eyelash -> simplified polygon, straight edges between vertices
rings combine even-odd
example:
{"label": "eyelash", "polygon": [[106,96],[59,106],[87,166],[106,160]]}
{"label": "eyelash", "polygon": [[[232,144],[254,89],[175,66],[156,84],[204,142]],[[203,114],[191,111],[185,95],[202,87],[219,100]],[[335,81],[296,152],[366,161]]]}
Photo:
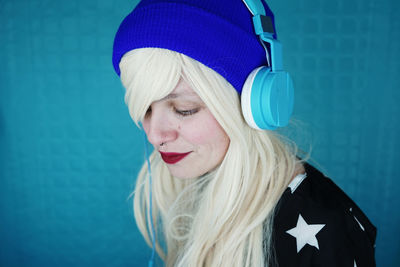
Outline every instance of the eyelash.
{"label": "eyelash", "polygon": [[[174,111],[180,116],[185,117],[193,115],[199,111],[199,110],[200,109],[196,108],[189,110],[181,110],[174,108]],[[151,108],[150,106],[146,112],[146,115],[144,116],[149,116],[147,115],[151,114]]]}
{"label": "eyelash", "polygon": [[175,112],[179,115],[184,117],[193,115],[198,112],[198,108],[193,109],[189,110],[179,110],[175,108],[174,107]]}

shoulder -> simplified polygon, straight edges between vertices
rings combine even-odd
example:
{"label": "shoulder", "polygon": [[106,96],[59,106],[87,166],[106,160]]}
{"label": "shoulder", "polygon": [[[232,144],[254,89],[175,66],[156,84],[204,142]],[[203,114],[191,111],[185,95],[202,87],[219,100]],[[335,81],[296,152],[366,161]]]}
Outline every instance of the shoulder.
{"label": "shoulder", "polygon": [[376,234],[376,229],[365,215],[353,201],[334,183],[311,165],[305,164],[306,176],[297,176],[289,186],[282,196],[276,208],[274,220],[274,232],[273,236],[276,258],[280,266],[359,266],[375,266],[374,255],[374,246]]}

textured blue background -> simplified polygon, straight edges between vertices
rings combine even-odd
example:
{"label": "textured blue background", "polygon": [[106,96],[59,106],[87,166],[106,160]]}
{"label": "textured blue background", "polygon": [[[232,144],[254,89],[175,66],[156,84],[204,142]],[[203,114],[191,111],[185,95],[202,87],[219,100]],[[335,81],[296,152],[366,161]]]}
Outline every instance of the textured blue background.
{"label": "textured blue background", "polygon": [[[60,1],[50,0],[0,0],[0,266],[145,266],[150,253],[134,223],[129,195],[133,188],[136,174],[143,159],[142,137],[131,121],[123,101],[123,90],[112,68],[111,55],[113,37],[121,20],[135,5],[137,1],[79,0]],[[271,9],[275,10],[279,36],[284,46],[284,63],[292,74],[296,85],[295,119],[303,122],[300,126],[302,133],[290,133],[305,150],[312,144],[313,158],[320,167],[356,201],[378,228],[377,255],[378,266],[400,266],[400,198],[398,192],[400,172],[398,166],[400,158],[399,124],[400,80],[400,5],[398,0],[333,0],[270,0]]]}

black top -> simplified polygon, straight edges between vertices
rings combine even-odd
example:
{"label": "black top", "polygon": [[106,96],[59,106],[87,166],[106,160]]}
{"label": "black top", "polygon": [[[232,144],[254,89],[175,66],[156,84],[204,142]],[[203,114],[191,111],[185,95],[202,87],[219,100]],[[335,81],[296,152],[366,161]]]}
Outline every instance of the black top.
{"label": "black top", "polygon": [[375,266],[374,248],[375,248],[376,229],[365,215],[353,201],[337,186],[320,172],[310,165],[305,164],[306,174],[296,177],[285,191],[278,203],[274,220],[273,244],[275,251],[275,259],[279,267],[310,266],[317,266],[328,267],[332,266],[355,267]]}

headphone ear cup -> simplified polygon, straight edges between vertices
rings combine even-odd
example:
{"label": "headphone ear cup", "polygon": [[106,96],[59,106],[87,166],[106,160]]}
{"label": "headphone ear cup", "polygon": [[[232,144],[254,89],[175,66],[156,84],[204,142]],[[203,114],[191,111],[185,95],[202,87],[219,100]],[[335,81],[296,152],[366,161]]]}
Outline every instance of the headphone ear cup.
{"label": "headphone ear cup", "polygon": [[252,128],[272,130],[278,127],[282,127],[287,125],[293,110],[294,96],[293,83],[288,73],[283,71],[275,72],[271,72],[269,68],[264,66],[256,69],[249,75],[243,87],[241,98],[242,107],[242,111],[246,121]]}
{"label": "headphone ear cup", "polygon": [[[253,91],[253,86],[254,80],[257,74],[264,67],[260,67],[255,69],[249,74],[242,88],[241,97],[241,103],[242,113],[245,119],[245,120],[249,126],[255,129],[262,130],[262,129],[258,127],[257,123],[254,120],[252,108],[251,109],[252,103],[252,96],[254,92]],[[253,99],[254,101],[254,96]]]}
{"label": "headphone ear cup", "polygon": [[[282,71],[277,72],[272,72],[268,74],[268,81],[265,88],[270,87],[269,94],[270,92],[270,98],[269,96],[270,104],[269,102],[270,112],[267,113],[271,115],[271,121],[267,122],[277,127],[283,127],[288,125],[291,115],[293,111],[294,101],[294,93],[293,82],[288,72]],[[263,100],[268,98],[263,96]],[[263,116],[269,117],[265,115]]]}

